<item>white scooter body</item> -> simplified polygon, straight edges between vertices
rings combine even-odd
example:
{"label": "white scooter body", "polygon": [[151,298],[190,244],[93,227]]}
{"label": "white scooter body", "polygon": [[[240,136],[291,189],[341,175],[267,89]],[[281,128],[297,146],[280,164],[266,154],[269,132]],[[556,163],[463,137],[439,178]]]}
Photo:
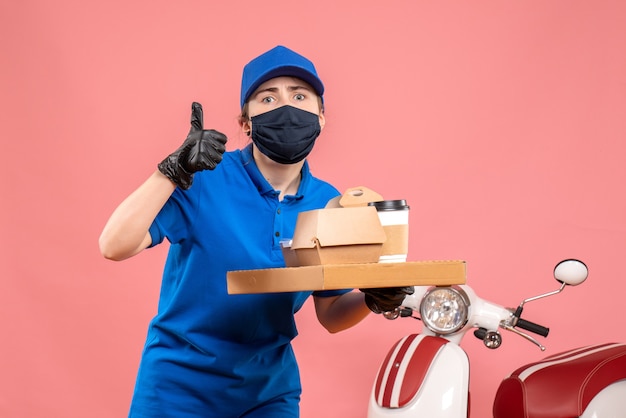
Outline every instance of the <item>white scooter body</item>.
{"label": "white scooter body", "polygon": [[[562,284],[561,289],[524,301],[516,312],[481,299],[467,286],[458,286],[466,295],[470,307],[465,324],[456,331],[443,335],[434,332],[425,325],[421,335],[414,334],[404,337],[391,349],[379,370],[369,401],[368,418],[465,418],[469,417],[469,359],[459,344],[466,332],[474,327],[484,330],[490,335],[483,340],[489,348],[499,348],[501,340],[497,331],[502,328],[515,333],[543,348],[535,339],[516,329],[515,325],[538,332],[519,318],[525,302],[553,295],[563,290],[565,284],[576,285],[586,280],[586,265],[583,276],[574,260],[567,260],[557,265],[555,276]],[[626,344],[604,344],[570,351],[518,369],[503,381],[494,401],[494,418],[550,418],[559,417],[606,418],[626,417]],[[418,312],[429,287],[415,287],[415,294],[406,297],[403,306]],[[576,383],[570,377],[577,374],[580,383]]]}
{"label": "white scooter body", "polygon": [[626,392],[626,379],[612,384],[608,386],[595,396],[589,404],[580,418],[601,418],[618,417],[617,412],[622,411],[618,413],[626,414],[624,409]]}
{"label": "white scooter body", "polygon": [[415,417],[422,416],[448,418],[467,417],[469,366],[467,355],[459,346],[439,337],[413,334],[404,338],[398,342],[382,365],[370,399],[368,418],[407,417]]}

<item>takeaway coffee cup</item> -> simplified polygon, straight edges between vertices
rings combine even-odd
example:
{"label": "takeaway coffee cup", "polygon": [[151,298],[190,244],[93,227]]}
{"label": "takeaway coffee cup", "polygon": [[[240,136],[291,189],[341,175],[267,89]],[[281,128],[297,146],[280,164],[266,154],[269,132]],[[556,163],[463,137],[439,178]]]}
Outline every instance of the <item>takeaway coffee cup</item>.
{"label": "takeaway coffee cup", "polygon": [[382,253],[378,262],[396,263],[397,262],[406,262],[408,251],[408,245],[409,235],[408,231],[409,221],[409,211],[410,207],[407,204],[406,200],[382,200],[384,201],[371,202],[367,204],[376,208],[379,218],[387,237],[382,249]]}

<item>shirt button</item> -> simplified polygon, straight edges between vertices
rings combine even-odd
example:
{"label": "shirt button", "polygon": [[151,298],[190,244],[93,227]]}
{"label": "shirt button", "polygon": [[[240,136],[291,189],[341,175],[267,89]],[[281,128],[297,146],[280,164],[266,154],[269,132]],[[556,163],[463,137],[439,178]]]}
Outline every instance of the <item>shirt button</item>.
{"label": "shirt button", "polygon": [[275,232],[275,236],[278,237],[280,236],[280,232],[276,231],[278,232]]}
{"label": "shirt button", "polygon": [[279,207],[277,210],[277,214],[280,214],[281,213],[281,209]]}

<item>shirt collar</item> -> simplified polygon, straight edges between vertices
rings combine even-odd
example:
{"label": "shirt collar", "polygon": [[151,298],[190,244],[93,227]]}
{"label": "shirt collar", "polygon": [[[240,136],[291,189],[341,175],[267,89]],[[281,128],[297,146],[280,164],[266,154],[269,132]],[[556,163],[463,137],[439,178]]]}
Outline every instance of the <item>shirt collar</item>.
{"label": "shirt collar", "polygon": [[[241,157],[242,163],[247,173],[261,195],[270,194],[278,194],[264,177],[260,171],[253,157],[252,148],[252,144],[250,144],[241,150]],[[311,176],[308,161],[305,161],[301,170],[301,179],[298,190],[295,196],[286,196],[286,198],[295,198],[297,201],[303,198],[309,184]]]}

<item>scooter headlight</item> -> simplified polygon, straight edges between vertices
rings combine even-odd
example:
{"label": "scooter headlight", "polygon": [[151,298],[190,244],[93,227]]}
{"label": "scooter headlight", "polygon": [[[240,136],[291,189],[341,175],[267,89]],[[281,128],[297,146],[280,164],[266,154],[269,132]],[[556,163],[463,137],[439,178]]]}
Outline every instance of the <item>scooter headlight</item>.
{"label": "scooter headlight", "polygon": [[467,322],[470,303],[467,294],[459,287],[454,286],[452,287],[434,287],[428,290],[422,299],[420,306],[420,312],[421,318],[426,327],[437,334],[448,334],[453,333],[461,329]]}

